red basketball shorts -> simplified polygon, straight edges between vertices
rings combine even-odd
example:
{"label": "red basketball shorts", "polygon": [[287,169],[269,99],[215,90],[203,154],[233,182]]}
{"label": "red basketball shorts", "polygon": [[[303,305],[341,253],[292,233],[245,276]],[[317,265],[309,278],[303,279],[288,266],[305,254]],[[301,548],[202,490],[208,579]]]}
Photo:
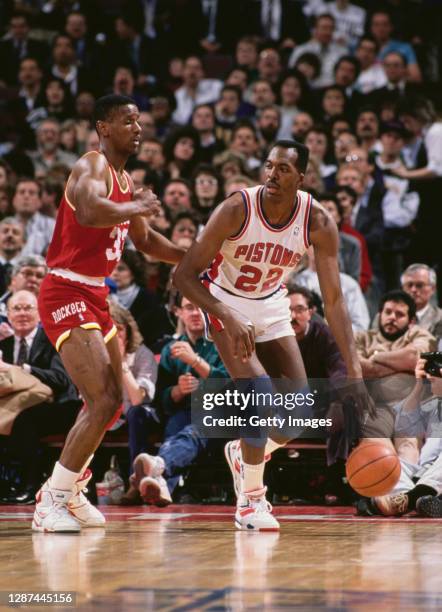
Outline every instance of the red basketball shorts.
{"label": "red basketball shorts", "polygon": [[64,341],[68,339],[72,330],[78,327],[85,329],[99,329],[107,343],[116,333],[116,328],[110,315],[106,299],[109,293],[108,286],[97,287],[66,279],[49,273],[42,282],[38,299],[39,312],[42,325],[50,341],[58,352]]}

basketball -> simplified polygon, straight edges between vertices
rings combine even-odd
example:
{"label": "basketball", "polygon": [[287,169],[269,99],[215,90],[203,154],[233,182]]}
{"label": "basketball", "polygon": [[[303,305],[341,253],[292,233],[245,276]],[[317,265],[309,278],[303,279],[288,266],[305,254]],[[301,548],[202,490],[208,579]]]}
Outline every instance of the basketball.
{"label": "basketball", "polygon": [[394,449],[388,447],[380,443],[372,442],[364,442],[355,448],[348,458],[346,465],[346,474],[348,482],[355,491],[361,495],[368,497],[380,496],[388,494],[399,480],[401,469],[400,461]]}

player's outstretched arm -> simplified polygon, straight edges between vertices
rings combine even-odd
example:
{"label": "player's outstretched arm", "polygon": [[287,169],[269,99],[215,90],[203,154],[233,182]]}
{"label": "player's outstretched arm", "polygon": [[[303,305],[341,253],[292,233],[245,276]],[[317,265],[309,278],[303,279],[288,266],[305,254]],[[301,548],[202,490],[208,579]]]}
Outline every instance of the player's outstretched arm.
{"label": "player's outstretched arm", "polygon": [[247,326],[236,318],[230,309],[219,300],[212,296],[200,281],[200,275],[209,265],[219,252],[224,241],[239,231],[245,218],[244,206],[241,194],[234,194],[217,207],[204,229],[184,256],[175,273],[174,280],[177,287],[190,301],[217,318],[223,323],[224,329],[231,339],[234,355],[246,359],[250,357],[254,349],[254,340],[253,331]]}
{"label": "player's outstretched arm", "polygon": [[140,216],[132,218],[129,231],[129,235],[136,248],[144,253],[149,255],[159,260],[167,263],[176,264],[180,262],[186,250],[174,244],[169,240],[158,232],[150,227],[148,221],[144,218]]}
{"label": "player's outstretched arm", "polygon": [[156,196],[150,190],[134,193],[133,201],[125,203],[115,203],[107,198],[110,177],[108,164],[103,155],[96,153],[82,158],[75,164],[66,191],[69,200],[74,207],[76,218],[80,225],[91,227],[112,227],[125,221],[131,220],[134,216],[139,215],[150,217],[159,210],[159,202]]}
{"label": "player's outstretched arm", "polygon": [[310,238],[314,249],[316,266],[322,295],[324,300],[324,309],[328,323],[346,364],[348,377],[362,379],[362,372],[357,353],[350,318],[346,307],[341,288],[338,261],[338,255],[339,239],[337,226],[329,214],[315,201],[312,208],[312,220]]}

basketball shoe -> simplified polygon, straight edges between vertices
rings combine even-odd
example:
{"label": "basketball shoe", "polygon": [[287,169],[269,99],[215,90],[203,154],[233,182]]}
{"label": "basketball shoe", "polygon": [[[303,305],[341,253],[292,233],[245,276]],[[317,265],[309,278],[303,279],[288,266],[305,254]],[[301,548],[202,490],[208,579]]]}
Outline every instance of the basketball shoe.
{"label": "basketball shoe", "polygon": [[134,471],[130,478],[131,484],[137,487],[143,501],[148,504],[153,504],[159,506],[166,506],[173,502],[166,482],[162,475],[165,469],[164,460],[158,456],[152,456],[146,453],[142,453],[135,458],[133,465]]}
{"label": "basketball shoe", "polygon": [[90,469],[87,469],[80,477],[75,484],[74,490],[74,494],[68,504],[68,507],[70,511],[83,527],[104,527],[106,522],[104,515],[95,507],[92,505],[83,492],[87,492],[87,485],[92,477],[92,473]]}
{"label": "basketball shoe", "polygon": [[36,502],[32,525],[32,530],[42,532],[78,532],[82,529],[79,521],[73,516],[68,506],[75,493],[71,489],[69,491],[51,488],[49,479],[36,494]]}
{"label": "basketball shoe", "polygon": [[238,503],[235,515],[235,524],[238,529],[248,531],[277,531],[280,527],[278,522],[272,514],[272,506],[266,499],[265,495],[268,487],[264,487],[260,489],[240,495],[238,499]]}
{"label": "basketball shoe", "polygon": [[432,518],[442,518],[442,495],[436,496],[429,495],[425,495],[417,500],[416,509],[419,515]]}
{"label": "basketball shoe", "polygon": [[240,440],[235,440],[226,443],[224,450],[225,457],[231,471],[233,479],[233,484],[236,497],[239,498],[241,494],[241,451]]}
{"label": "basketball shoe", "polygon": [[385,495],[372,498],[373,503],[382,515],[387,516],[400,516],[409,512],[409,499],[406,493],[399,493],[395,495]]}

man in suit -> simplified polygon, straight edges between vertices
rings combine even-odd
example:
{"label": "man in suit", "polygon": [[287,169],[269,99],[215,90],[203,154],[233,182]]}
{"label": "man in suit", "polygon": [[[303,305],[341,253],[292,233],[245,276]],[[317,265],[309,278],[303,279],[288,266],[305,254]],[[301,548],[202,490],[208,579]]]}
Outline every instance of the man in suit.
{"label": "man in suit", "polygon": [[440,329],[442,321],[442,309],[434,305],[430,301],[436,290],[436,282],[437,280],[435,271],[427,265],[422,263],[414,263],[406,268],[401,277],[401,283],[403,290],[412,296],[416,304],[416,321],[418,326],[427,330],[434,335],[438,335],[436,328]]}
{"label": "man in suit", "polygon": [[9,283],[10,274],[14,265],[20,256],[22,250],[25,243],[24,233],[24,229],[21,223],[13,217],[7,217],[0,222],[0,295],[3,295]]}
{"label": "man in suit", "polygon": [[63,366],[60,357],[48,340],[44,331],[39,325],[39,316],[36,296],[29,291],[22,290],[13,294],[7,304],[8,319],[14,334],[0,342],[0,350],[2,354],[0,361],[0,371],[7,371],[13,364],[19,366],[26,372],[36,377],[53,390],[53,403],[42,403],[21,412],[15,419],[10,436],[2,439],[3,444],[6,448],[9,459],[19,462],[20,489],[11,488],[7,493],[3,492],[0,503],[33,503],[35,491],[41,479],[38,462],[39,439],[45,435],[68,432],[73,424],[82,403],[75,388]]}
{"label": "man in suit", "polygon": [[293,46],[305,42],[309,36],[309,32],[304,14],[302,10],[302,4],[295,0],[262,0],[262,3],[255,0],[246,0],[244,7],[244,14],[243,23],[247,25],[247,34],[251,34],[259,36],[269,41],[283,41],[286,45]]}
{"label": "man in suit", "polygon": [[382,65],[386,76],[387,81],[384,86],[374,90],[370,95],[371,101],[374,106],[379,110],[383,101],[390,101],[396,105],[410,94],[415,95],[418,90],[416,85],[407,82],[407,61],[404,55],[396,51],[392,51],[385,55],[382,61]]}
{"label": "man in suit", "polygon": [[26,57],[30,57],[35,58],[42,66],[48,57],[48,49],[45,43],[35,40],[29,37],[30,27],[28,14],[16,11],[11,17],[9,24],[8,37],[0,42],[0,80],[4,80],[8,86],[17,84],[17,78],[19,71],[20,62]]}

